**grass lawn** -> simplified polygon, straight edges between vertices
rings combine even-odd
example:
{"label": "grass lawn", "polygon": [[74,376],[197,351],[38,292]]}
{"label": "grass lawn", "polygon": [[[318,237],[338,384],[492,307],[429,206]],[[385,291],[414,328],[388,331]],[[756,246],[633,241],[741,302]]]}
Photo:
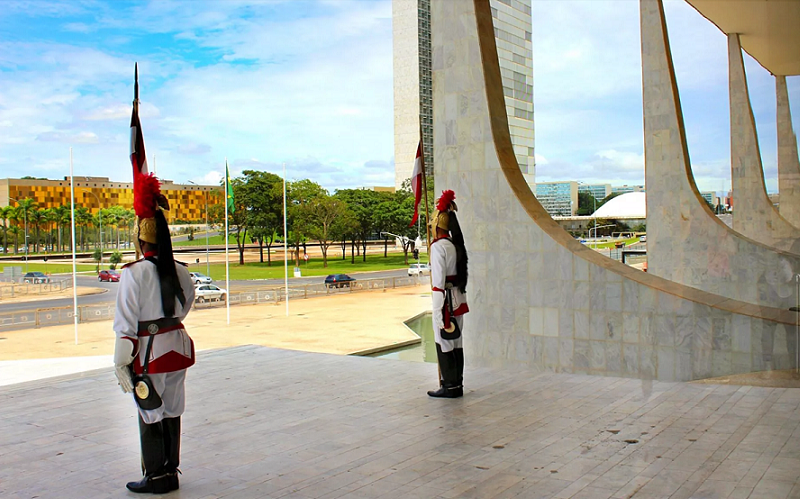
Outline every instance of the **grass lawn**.
{"label": "grass lawn", "polygon": [[[195,232],[195,239],[191,241],[186,240],[182,241],[173,242],[173,246],[177,247],[188,246],[201,246],[205,247],[206,241],[205,233],[199,235]],[[217,235],[208,237],[208,244],[212,246],[215,245],[225,245],[224,237],[221,235]],[[236,247],[236,239],[234,235],[229,235],[229,245],[232,247]],[[248,245],[252,242],[249,236],[245,238]]]}
{"label": "grass lawn", "polygon": [[[362,261],[362,257],[356,256],[355,263],[351,264],[350,256],[345,260],[335,256],[328,259],[328,267],[324,269],[322,258],[310,258],[308,263],[301,263],[301,272],[303,276],[316,276],[343,273],[400,269],[409,268],[406,264],[402,253],[389,253],[385,259],[382,251],[373,253],[367,252],[367,262]],[[232,253],[230,264],[230,279],[235,280],[284,278],[284,260],[273,260],[271,267],[264,263],[246,261],[244,266],[238,265],[238,256]],[[211,277],[217,281],[225,280],[225,265],[217,263],[210,266]],[[189,264],[189,270],[206,274],[206,265],[202,260],[200,264]],[[294,262],[289,260],[289,277],[293,276]],[[427,263],[427,254],[421,254],[421,262]],[[414,262],[409,251],[409,264]],[[333,253],[340,255],[339,251]]]}

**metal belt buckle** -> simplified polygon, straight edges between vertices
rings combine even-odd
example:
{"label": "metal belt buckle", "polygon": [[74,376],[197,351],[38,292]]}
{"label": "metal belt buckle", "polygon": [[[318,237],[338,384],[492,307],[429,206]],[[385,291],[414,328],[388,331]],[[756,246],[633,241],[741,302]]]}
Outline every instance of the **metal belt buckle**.
{"label": "metal belt buckle", "polygon": [[151,323],[147,328],[148,332],[152,335],[156,335],[158,333],[159,329],[158,325],[155,323]]}

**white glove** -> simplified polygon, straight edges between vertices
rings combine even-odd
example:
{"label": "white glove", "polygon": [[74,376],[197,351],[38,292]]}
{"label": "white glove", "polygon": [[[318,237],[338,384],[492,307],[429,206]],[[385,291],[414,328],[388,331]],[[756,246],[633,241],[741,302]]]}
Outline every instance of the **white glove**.
{"label": "white glove", "polygon": [[132,340],[125,338],[117,338],[115,346],[114,362],[115,364],[115,374],[118,380],[118,383],[124,393],[133,393],[133,388],[131,374],[129,366],[132,362],[134,358],[133,353],[134,345]]}

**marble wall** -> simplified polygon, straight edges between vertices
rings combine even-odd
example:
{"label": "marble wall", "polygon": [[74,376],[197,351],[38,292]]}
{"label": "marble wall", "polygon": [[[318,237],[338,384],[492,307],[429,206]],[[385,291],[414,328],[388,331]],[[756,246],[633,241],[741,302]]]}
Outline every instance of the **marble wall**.
{"label": "marble wall", "polygon": [[780,214],[796,227],[800,225],[800,162],[798,158],[798,150],[797,137],[793,130],[786,76],[775,76],[776,86],[776,100],[778,155],[778,184],[780,195],[780,203],[779,208]]}
{"label": "marble wall", "polygon": [[[800,251],[790,252],[778,250],[737,233],[718,219],[700,196],[692,175],[680,101],[671,56],[665,17],[661,0],[641,0],[641,26],[644,128],[645,132],[645,168],[647,191],[648,273],[722,296],[763,306],[787,309],[795,304],[793,274],[800,271]],[[737,211],[746,211],[746,205],[736,196],[734,204]]]}
{"label": "marble wall", "polygon": [[794,241],[800,237],[800,231],[786,220],[774,207],[767,194],[756,127],[751,105],[741,47],[738,33],[728,34],[729,71],[730,123],[732,188],[734,204],[733,217],[733,229],[746,236],[778,248],[790,249]]}
{"label": "marble wall", "polygon": [[453,189],[456,193],[460,219],[470,257],[470,280],[467,290],[471,310],[465,321],[465,349],[468,364],[500,366],[666,380],[687,380],[763,369],[767,363],[788,363],[790,354],[785,331],[793,325],[794,313],[749,304],[711,294],[632,269],[584,247],[558,226],[534,198],[515,160],[509,134],[488,0],[463,1],[433,0],[432,7],[434,134],[437,168],[435,176],[436,190]]}

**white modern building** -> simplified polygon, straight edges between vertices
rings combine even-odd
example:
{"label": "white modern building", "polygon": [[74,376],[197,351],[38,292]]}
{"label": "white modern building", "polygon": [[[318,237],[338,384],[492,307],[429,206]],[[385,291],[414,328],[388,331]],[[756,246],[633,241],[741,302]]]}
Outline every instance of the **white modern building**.
{"label": "white modern building", "polygon": [[[433,160],[432,85],[431,75],[430,0],[393,0],[392,8],[393,24],[394,116],[395,187],[399,189],[412,173],[421,129],[425,145],[424,154],[426,170],[430,175],[435,167]],[[533,187],[535,175],[534,148],[532,34],[531,0],[490,0],[510,131],[516,159],[529,184]]]}

